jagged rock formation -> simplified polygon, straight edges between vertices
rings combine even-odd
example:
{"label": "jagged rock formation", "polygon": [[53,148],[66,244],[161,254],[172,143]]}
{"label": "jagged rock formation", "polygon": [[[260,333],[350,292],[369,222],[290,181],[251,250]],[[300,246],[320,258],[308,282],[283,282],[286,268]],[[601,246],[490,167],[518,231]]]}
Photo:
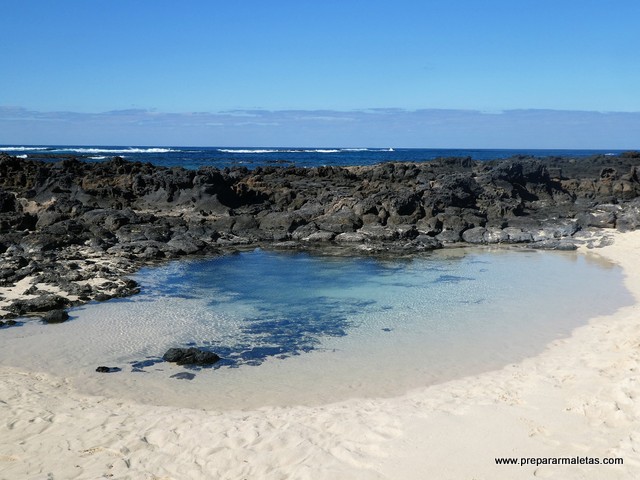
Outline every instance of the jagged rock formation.
{"label": "jagged rock formation", "polygon": [[[518,157],[502,161],[477,162],[467,158],[445,158],[423,163],[388,163],[365,167],[347,167],[226,169],[202,168],[196,171],[128,162],[118,157],[104,163],[87,163],[77,160],[45,162],[20,159],[0,153],[0,286],[14,285],[26,277],[35,279],[29,292],[5,309],[4,317],[62,308],[74,303],[134,293],[138,286],[122,277],[144,262],[200,253],[210,253],[251,245],[272,245],[290,248],[335,245],[360,251],[391,252],[416,252],[463,242],[474,244],[523,243],[542,248],[574,248],[572,238],[576,232],[588,228],[636,229],[640,224],[640,153],[631,152],[618,156],[598,156],[582,159]],[[46,285],[58,287],[65,295],[57,295],[54,288],[40,289]]]}

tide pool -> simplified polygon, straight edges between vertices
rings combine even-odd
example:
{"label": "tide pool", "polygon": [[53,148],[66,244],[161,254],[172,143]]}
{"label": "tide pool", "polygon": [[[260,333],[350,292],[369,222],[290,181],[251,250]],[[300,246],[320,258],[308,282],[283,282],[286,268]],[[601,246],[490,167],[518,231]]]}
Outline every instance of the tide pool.
{"label": "tide pool", "polygon": [[[315,404],[358,396],[391,396],[415,388],[501,367],[539,353],[549,342],[565,336],[592,317],[610,313],[633,300],[623,287],[621,268],[571,252],[543,252],[520,249],[470,249],[448,250],[401,259],[332,256],[255,250],[212,258],[180,261],[143,269],[134,277],[143,287],[137,296],[72,309],[72,320],[60,325],[42,325],[34,321],[2,332],[0,361],[71,378],[86,393],[134,398],[143,402],[224,408],[247,408],[267,405]],[[196,346],[216,352],[224,359],[213,368],[188,369],[160,361],[168,347]],[[107,375],[94,373],[99,364],[123,369]],[[191,382],[170,377],[184,371],[197,374]]]}

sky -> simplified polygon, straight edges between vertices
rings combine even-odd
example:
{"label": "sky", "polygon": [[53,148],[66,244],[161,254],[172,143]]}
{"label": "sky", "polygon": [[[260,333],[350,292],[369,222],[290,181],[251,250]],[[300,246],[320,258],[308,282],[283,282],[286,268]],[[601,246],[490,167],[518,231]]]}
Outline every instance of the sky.
{"label": "sky", "polygon": [[235,1],[191,0],[0,0],[0,144],[194,145],[211,146],[345,146],[454,148],[640,148],[640,2],[636,0],[390,0],[239,0]]}

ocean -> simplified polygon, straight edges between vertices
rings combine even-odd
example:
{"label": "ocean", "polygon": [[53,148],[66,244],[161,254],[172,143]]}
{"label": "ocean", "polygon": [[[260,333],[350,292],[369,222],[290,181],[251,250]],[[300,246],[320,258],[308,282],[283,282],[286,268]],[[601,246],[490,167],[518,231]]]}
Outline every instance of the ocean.
{"label": "ocean", "polygon": [[290,166],[303,167],[371,165],[386,162],[419,162],[432,160],[441,157],[470,157],[475,160],[482,161],[507,158],[519,155],[541,157],[588,157],[594,155],[616,155],[624,150],[574,150],[508,149],[452,149],[382,148],[346,148],[324,147],[320,148],[264,147],[171,147],[145,146],[42,146],[6,145],[0,147],[0,151],[23,158],[32,158],[48,160],[56,160],[63,156],[73,156],[90,161],[105,161],[115,156],[120,156],[130,161],[150,162],[158,166],[171,167],[179,166],[189,169],[197,169],[204,166],[211,166],[219,168],[232,167],[245,167],[252,169],[261,166]]}

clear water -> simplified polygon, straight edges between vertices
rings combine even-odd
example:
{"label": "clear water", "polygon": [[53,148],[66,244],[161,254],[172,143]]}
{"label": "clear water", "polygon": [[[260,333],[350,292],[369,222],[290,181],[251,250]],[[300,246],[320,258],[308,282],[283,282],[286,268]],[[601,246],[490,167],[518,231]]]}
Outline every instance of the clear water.
{"label": "clear water", "polygon": [[[268,404],[319,403],[357,396],[392,396],[414,388],[501,367],[540,352],[550,341],[570,334],[571,330],[597,315],[607,314],[632,300],[622,285],[621,269],[578,254],[513,250],[452,250],[406,259],[347,258],[294,253],[269,252],[259,249],[216,258],[176,262],[141,270],[135,278],[144,286],[141,295],[73,309],[71,322],[46,326],[31,322],[21,328],[5,329],[0,337],[0,361],[72,377],[86,392],[130,397],[147,402],[223,408],[250,408]],[[189,370],[159,360],[169,347],[190,345],[211,349],[224,358],[215,368]],[[121,372],[106,375],[93,372],[98,364],[122,368]],[[197,374],[191,382],[170,377],[182,371]]]}

